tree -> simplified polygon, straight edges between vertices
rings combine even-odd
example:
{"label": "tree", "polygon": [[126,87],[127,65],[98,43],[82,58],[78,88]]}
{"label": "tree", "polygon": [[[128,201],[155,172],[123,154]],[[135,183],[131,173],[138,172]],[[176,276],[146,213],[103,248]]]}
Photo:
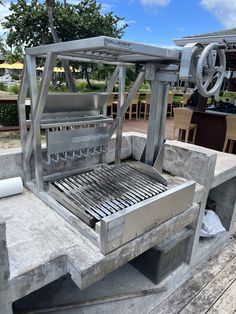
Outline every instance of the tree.
{"label": "tree", "polygon": [[[58,35],[54,25],[53,9],[55,4],[55,0],[46,0],[47,11],[48,15],[48,19],[49,25],[54,43],[57,43],[61,41]],[[76,92],[76,88],[75,83],[72,76],[70,68],[69,61],[67,60],[62,60],[62,65],[64,69],[65,75],[69,90],[73,92]]]}
{"label": "tree", "polygon": [[5,51],[7,47],[5,41],[4,42],[3,38],[0,37],[0,53],[3,54],[4,54]]}
{"label": "tree", "polygon": [[52,43],[56,40],[63,41],[73,40],[104,35],[114,37],[121,38],[127,25],[127,23],[121,27],[117,25],[124,19],[115,15],[111,12],[104,14],[101,13],[101,5],[97,4],[96,0],[83,0],[77,4],[63,4],[58,1],[50,0],[45,3],[41,3],[36,0],[32,0],[29,4],[26,0],[19,0],[15,3],[11,3],[10,8],[11,14],[5,18],[5,22],[2,23],[2,26],[10,31],[7,38],[7,44],[10,46],[21,46],[30,47],[39,45]]}

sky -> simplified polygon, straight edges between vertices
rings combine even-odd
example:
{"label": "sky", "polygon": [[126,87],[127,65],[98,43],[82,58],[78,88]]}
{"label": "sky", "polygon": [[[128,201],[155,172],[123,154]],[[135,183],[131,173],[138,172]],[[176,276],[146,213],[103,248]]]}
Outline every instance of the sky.
{"label": "sky", "polygon": [[[129,25],[125,32],[124,39],[139,42],[147,43],[169,47],[174,46],[173,39],[185,36],[217,31],[224,29],[236,27],[236,0],[104,0],[97,0],[97,2],[102,4],[102,12],[104,13],[112,11],[115,14],[124,18]],[[5,6],[0,8],[0,22],[9,13],[8,8],[10,3],[5,0]],[[77,0],[66,0],[75,4]],[[0,30],[0,36],[4,31]]]}

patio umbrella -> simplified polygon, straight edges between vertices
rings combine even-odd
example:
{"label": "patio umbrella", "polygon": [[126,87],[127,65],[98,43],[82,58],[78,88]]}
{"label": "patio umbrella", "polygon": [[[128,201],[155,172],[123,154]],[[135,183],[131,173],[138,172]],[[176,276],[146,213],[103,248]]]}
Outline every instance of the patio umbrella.
{"label": "patio umbrella", "polygon": [[[63,73],[64,71],[64,69],[59,67],[54,67],[53,73],[54,72]],[[44,69],[44,67],[37,67],[36,69],[40,71],[43,71]],[[75,72],[80,72],[77,70],[77,69],[73,71]],[[72,70],[73,70],[71,66],[70,68]]]}
{"label": "patio umbrella", "polygon": [[15,69],[22,70],[24,65],[22,63],[18,62],[12,64],[4,63],[0,64],[0,68],[5,69]]}
{"label": "patio umbrella", "polygon": [[53,73],[54,72],[60,73],[64,72],[64,69],[59,67],[54,67]]}
{"label": "patio umbrella", "polygon": [[22,63],[18,62],[11,64],[11,69],[13,69],[22,70],[24,66]]}
{"label": "patio umbrella", "polygon": [[0,63],[0,69],[11,69],[11,65],[6,63],[2,63],[1,65]]}

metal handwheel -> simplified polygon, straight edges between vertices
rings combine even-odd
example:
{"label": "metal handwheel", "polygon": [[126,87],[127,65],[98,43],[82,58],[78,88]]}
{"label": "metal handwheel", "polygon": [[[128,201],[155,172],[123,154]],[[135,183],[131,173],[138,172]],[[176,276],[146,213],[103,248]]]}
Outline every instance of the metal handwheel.
{"label": "metal handwheel", "polygon": [[[216,94],[219,90],[222,84],[224,78],[224,74],[226,67],[226,59],[224,49],[219,49],[219,44],[215,43],[212,43],[206,46],[201,54],[197,64],[196,73],[196,84],[199,92],[202,96],[206,97],[210,97]],[[217,55],[219,60],[219,65],[216,64]],[[208,89],[213,82],[214,86]],[[214,83],[214,79],[217,81]]]}

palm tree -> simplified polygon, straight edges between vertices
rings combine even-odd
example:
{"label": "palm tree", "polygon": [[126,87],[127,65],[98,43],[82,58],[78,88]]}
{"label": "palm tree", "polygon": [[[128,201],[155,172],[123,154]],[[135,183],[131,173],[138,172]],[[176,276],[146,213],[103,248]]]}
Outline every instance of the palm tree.
{"label": "palm tree", "polygon": [[[48,17],[49,28],[50,28],[54,43],[56,43],[61,42],[61,41],[54,26],[53,9],[55,2],[55,0],[46,0],[47,11]],[[64,69],[65,75],[69,90],[72,92],[77,92],[74,80],[70,70],[69,61],[67,60],[62,60],[62,65]]]}

